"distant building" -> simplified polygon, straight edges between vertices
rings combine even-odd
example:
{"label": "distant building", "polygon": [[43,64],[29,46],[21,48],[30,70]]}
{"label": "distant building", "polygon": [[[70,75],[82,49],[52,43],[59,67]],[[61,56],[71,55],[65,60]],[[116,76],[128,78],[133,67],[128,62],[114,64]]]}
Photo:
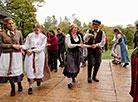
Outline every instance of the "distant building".
{"label": "distant building", "polygon": [[1,6],[0,8],[0,32],[3,28],[3,19],[6,17],[12,17],[7,13],[9,12],[5,11]]}

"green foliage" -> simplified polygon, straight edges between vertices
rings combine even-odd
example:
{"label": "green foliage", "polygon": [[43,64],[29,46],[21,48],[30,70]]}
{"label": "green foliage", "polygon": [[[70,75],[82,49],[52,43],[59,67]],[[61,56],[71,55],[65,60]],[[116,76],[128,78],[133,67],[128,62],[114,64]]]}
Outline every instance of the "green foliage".
{"label": "green foliage", "polygon": [[[102,53],[102,59],[113,59],[113,57],[111,55],[111,50],[109,50],[107,51]],[[128,54],[130,59],[131,59],[131,55],[134,50],[135,49],[128,49]]]}
{"label": "green foliage", "polygon": [[53,15],[52,17],[48,16],[47,17],[45,20],[44,24],[42,25],[42,29],[46,32],[50,31],[48,30],[52,30],[56,31],[57,27],[57,20],[55,16]]}
{"label": "green foliage", "polygon": [[8,0],[3,3],[7,6],[5,6],[8,12],[12,15],[15,20],[16,26],[17,24],[17,29],[21,30],[22,32],[24,37],[26,37],[27,34],[31,32],[32,32],[32,25],[37,22],[36,17],[36,13],[35,15],[36,10],[35,5],[32,3],[35,3],[40,2],[38,3],[45,1],[43,0]]}
{"label": "green foliage", "polygon": [[60,27],[62,31],[66,36],[67,32],[68,34],[69,28],[70,23],[68,22],[63,21],[59,23],[61,24],[58,25],[59,29]]}
{"label": "green foliage", "polygon": [[79,21],[76,17],[73,22],[75,24],[79,27],[81,27],[81,21]]}

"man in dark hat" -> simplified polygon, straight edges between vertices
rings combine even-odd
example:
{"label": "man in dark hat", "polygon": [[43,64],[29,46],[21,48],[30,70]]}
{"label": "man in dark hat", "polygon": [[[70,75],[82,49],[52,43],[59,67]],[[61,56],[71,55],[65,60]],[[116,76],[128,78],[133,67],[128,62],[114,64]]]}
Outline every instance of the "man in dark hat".
{"label": "man in dark hat", "polygon": [[134,47],[135,49],[138,41],[138,24],[136,24],[136,27],[137,31],[135,33],[133,43],[134,41]]}
{"label": "man in dark hat", "polygon": [[[104,47],[105,43],[105,35],[104,31],[100,30],[99,27],[101,23],[101,21],[97,20],[93,20],[92,23],[92,28],[91,28],[88,30],[87,31],[84,37],[85,44],[86,42],[88,45],[92,45],[92,48],[88,48],[88,57],[87,55],[88,59],[88,83],[92,83],[92,79],[97,82],[99,82],[99,81],[96,77],[97,73],[101,63],[101,48]],[[93,76],[91,79],[92,68],[94,66]]]}

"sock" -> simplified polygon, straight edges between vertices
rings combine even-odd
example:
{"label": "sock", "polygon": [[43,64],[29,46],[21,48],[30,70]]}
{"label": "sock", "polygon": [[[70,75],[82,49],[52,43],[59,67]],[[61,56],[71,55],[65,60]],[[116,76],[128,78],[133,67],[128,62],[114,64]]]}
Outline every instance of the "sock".
{"label": "sock", "polygon": [[29,88],[32,88],[32,85],[30,85]]}
{"label": "sock", "polygon": [[72,78],[68,78],[68,84],[72,83]]}

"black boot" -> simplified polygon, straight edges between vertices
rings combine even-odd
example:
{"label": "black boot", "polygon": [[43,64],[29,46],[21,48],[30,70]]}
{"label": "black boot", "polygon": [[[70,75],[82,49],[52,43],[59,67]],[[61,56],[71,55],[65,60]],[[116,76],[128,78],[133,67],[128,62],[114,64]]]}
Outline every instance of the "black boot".
{"label": "black boot", "polygon": [[88,65],[88,83],[92,83],[91,77],[92,69],[92,65]]}
{"label": "black boot", "polygon": [[99,82],[99,81],[96,77],[97,73],[99,69],[99,66],[95,67],[94,66],[93,76],[93,80],[97,82]]}
{"label": "black boot", "polygon": [[13,83],[11,83],[11,91],[10,95],[13,96],[15,96],[15,84]]}
{"label": "black boot", "polygon": [[72,78],[72,82],[75,83],[76,81],[76,79],[74,78]]}
{"label": "black boot", "polygon": [[33,93],[32,88],[29,88],[28,90],[28,94],[31,95]]}
{"label": "black boot", "polygon": [[22,92],[23,90],[23,86],[22,88],[21,82],[16,83],[18,84],[18,92]]}
{"label": "black boot", "polygon": [[126,63],[122,66],[125,67],[130,64],[128,63]]}
{"label": "black boot", "polygon": [[88,83],[92,83],[92,79],[90,78],[88,78]]}
{"label": "black boot", "polygon": [[98,81],[100,80],[95,77],[93,77],[93,80],[97,82],[100,82]]}
{"label": "black boot", "polygon": [[92,69],[92,65],[88,65],[88,78],[91,78]]}
{"label": "black boot", "polygon": [[37,82],[37,83],[38,88],[41,84],[41,82]]}
{"label": "black boot", "polygon": [[55,68],[55,72],[57,72],[57,68]]}
{"label": "black boot", "polygon": [[69,89],[72,89],[73,87],[72,83],[69,83],[68,86]]}

